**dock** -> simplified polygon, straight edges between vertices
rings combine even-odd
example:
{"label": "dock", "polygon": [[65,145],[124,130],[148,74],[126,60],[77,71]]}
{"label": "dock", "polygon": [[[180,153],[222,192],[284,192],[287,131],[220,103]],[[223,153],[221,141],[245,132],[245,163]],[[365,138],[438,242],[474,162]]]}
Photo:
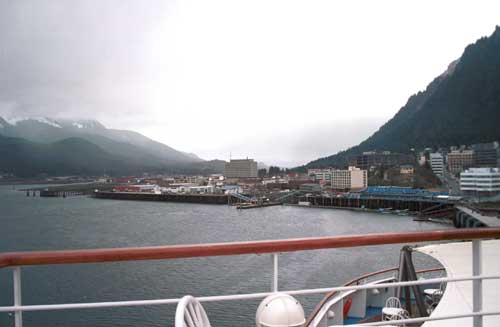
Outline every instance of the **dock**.
{"label": "dock", "polygon": [[112,192],[96,191],[92,196],[97,199],[131,200],[140,201],[149,201],[172,202],[190,203],[207,204],[228,204],[228,196],[223,194],[176,194],[170,193],[158,194],[150,193],[128,192]]}
{"label": "dock", "polygon": [[451,209],[452,211],[455,204],[445,200],[429,199],[385,197],[360,197],[356,198],[340,197],[308,196],[298,200],[301,201],[310,203],[310,207],[316,207],[346,209],[377,210],[384,208],[390,208],[394,211],[403,211],[429,215],[437,215],[439,213],[449,213]]}
{"label": "dock", "polygon": [[117,184],[109,183],[105,183],[92,182],[88,183],[75,183],[59,185],[55,185],[38,187],[26,189],[22,189],[21,191],[26,191],[28,196],[36,196],[37,194],[41,197],[57,197],[64,198],[74,196],[84,196],[93,194],[96,189],[104,191],[109,191]]}

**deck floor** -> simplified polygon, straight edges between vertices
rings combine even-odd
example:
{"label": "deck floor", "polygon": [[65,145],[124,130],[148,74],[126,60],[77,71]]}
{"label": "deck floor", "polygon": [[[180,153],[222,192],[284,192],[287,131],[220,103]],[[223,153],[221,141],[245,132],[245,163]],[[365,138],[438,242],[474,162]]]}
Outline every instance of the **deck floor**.
{"label": "deck floor", "polygon": [[[363,318],[347,317],[344,322],[344,325],[350,325],[366,323],[373,322],[377,322],[382,321],[382,313],[381,315],[382,308],[380,307],[368,307],[366,312],[366,316]],[[412,327],[417,327],[422,325],[422,323],[415,323],[413,324],[408,324],[405,326]],[[415,304],[412,304],[413,313],[414,312],[416,312],[417,308]]]}

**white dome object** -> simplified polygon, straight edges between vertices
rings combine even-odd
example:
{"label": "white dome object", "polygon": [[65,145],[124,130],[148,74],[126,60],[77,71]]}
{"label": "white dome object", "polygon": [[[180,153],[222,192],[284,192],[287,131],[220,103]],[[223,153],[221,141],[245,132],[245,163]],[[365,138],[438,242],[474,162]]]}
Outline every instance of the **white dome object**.
{"label": "white dome object", "polygon": [[306,320],[303,308],[299,301],[287,294],[283,293],[276,293],[265,298],[260,304],[257,310],[256,317],[256,327],[298,327],[303,326]]}

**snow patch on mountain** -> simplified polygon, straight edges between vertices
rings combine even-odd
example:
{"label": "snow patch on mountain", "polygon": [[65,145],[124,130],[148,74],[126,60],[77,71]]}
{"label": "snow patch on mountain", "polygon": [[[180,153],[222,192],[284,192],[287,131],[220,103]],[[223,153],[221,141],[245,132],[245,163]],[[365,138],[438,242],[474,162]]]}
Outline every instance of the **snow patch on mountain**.
{"label": "snow patch on mountain", "polygon": [[29,118],[17,117],[13,117],[9,118],[5,118],[6,121],[11,125],[16,126],[18,122],[20,122],[28,119]]}
{"label": "snow patch on mountain", "polygon": [[52,126],[58,128],[62,128],[56,121],[43,117],[33,117],[29,118],[19,117],[14,117],[12,118],[6,119],[7,122],[12,125],[15,126],[19,123],[21,123],[27,121],[34,121]]}
{"label": "snow patch on mountain", "polygon": [[42,117],[39,117],[32,119],[35,120],[41,123],[44,123],[57,128],[62,128],[56,121],[50,120],[46,118]]}
{"label": "snow patch on mountain", "polygon": [[74,118],[72,119],[59,119],[58,121],[63,127],[67,128],[88,129],[99,129],[104,130],[107,128],[106,127],[102,125],[102,124],[95,120],[87,119],[82,119]]}

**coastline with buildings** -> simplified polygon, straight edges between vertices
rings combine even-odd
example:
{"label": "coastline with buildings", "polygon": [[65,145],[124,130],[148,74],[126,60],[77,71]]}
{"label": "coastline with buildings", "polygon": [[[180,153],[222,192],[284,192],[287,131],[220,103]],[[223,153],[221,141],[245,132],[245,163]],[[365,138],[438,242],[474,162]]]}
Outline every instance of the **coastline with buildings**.
{"label": "coastline with buildings", "polygon": [[455,217],[453,208],[456,203],[475,203],[500,201],[500,180],[498,142],[441,149],[427,148],[413,155],[393,153],[389,151],[368,151],[349,159],[350,166],[344,167],[311,168],[304,172],[282,169],[275,167],[263,171],[258,169],[257,161],[253,159],[232,159],[224,164],[224,173],[193,176],[166,176],[162,175],[141,177],[136,176],[113,178],[104,177],[97,179],[95,183],[85,183],[43,187],[28,190],[27,195],[55,197],[90,195],[98,199],[108,199],[233,205],[241,209],[251,209],[284,204],[315,208],[332,208],[371,211],[401,215],[413,214],[421,217],[444,218],[450,221]]}
{"label": "coastline with buildings", "polygon": [[[224,172],[220,174],[211,174],[204,176],[169,176],[121,177],[117,178],[101,177],[93,183],[82,183],[84,190],[69,186],[61,186],[62,190],[55,187],[54,191],[82,192],[86,194],[97,189],[101,191],[111,191],[117,193],[191,194],[243,194],[256,203],[274,192],[287,193],[298,191],[306,193],[326,193],[335,195],[360,192],[371,186],[391,186],[408,187],[417,189],[422,188],[438,191],[446,191],[453,195],[472,196],[476,195],[495,196],[498,191],[496,186],[487,190],[476,189],[474,194],[459,181],[468,176],[464,171],[473,172],[477,168],[489,169],[493,172],[499,165],[500,152],[498,142],[487,144],[478,144],[434,151],[430,147],[414,155],[393,153],[388,151],[370,151],[350,158],[349,163],[358,164],[345,167],[310,168],[304,173],[292,170],[271,169],[262,175],[254,159],[232,159],[224,164]],[[50,193],[52,187],[42,188],[36,190],[44,190]]]}

